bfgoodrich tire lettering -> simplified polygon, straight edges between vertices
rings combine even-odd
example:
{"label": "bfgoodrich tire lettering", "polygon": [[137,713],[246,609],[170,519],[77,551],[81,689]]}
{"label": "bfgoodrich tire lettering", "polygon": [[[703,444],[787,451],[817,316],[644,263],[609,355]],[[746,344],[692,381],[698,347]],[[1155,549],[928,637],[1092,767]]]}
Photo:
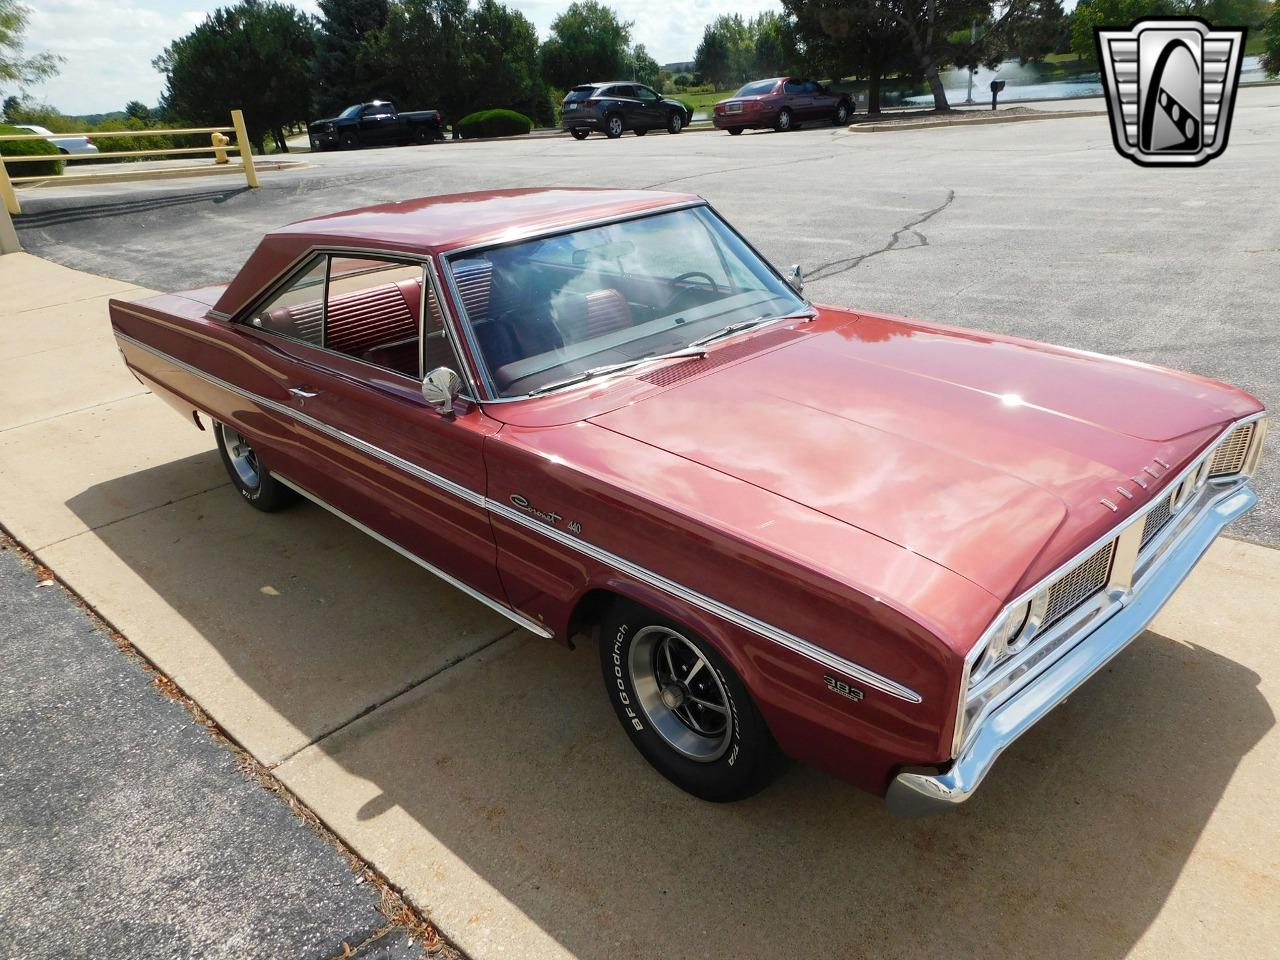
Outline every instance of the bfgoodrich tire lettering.
{"label": "bfgoodrich tire lettering", "polygon": [[277,481],[266,466],[258,459],[250,441],[233,429],[215,421],[212,428],[221,458],[233,484],[244,500],[257,509],[267,512],[274,512],[296,501],[297,495],[294,491]]}
{"label": "bfgoodrich tire lettering", "polygon": [[652,766],[684,791],[711,802],[728,802],[748,797],[763,788],[781,768],[782,756],[742,682],[713,646],[690,630],[635,603],[619,599],[604,617],[600,639],[600,658],[607,694],[624,729],[638,750]]}

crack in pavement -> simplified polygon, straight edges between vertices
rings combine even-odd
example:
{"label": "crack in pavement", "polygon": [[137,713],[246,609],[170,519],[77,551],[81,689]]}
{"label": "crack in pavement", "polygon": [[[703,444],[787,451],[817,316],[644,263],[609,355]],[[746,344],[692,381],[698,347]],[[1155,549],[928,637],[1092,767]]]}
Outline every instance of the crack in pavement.
{"label": "crack in pavement", "polygon": [[[856,256],[828,261],[805,273],[805,280],[821,280],[836,276],[855,268],[868,259],[897,249],[904,250],[913,249],[930,245],[927,236],[915,228],[926,222],[950,206],[956,197],[955,189],[948,189],[946,201],[904,224],[894,232],[888,242],[881,247]],[[913,233],[918,241],[910,246],[899,247],[900,240],[907,233]]]}

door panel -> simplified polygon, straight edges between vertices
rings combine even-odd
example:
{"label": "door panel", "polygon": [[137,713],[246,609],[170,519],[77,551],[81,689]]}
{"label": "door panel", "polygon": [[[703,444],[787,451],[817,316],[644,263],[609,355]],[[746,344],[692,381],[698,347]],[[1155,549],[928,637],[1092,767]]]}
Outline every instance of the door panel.
{"label": "door panel", "polygon": [[491,597],[503,598],[488,515],[483,505],[486,484],[482,444],[501,427],[475,406],[460,406],[457,417],[448,420],[424,403],[417,381],[351,358],[292,342],[285,347],[296,356],[293,386],[306,395],[291,395],[290,404],[300,419],[295,429],[312,462],[307,480],[293,477],[322,499],[419,557]]}

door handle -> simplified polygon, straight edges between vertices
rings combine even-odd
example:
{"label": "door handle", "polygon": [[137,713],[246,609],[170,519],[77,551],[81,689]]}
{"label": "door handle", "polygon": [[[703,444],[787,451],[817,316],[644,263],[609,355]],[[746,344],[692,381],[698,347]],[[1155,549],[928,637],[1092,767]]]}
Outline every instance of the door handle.
{"label": "door handle", "polygon": [[311,391],[301,388],[294,387],[287,390],[293,396],[302,399],[313,398],[317,396],[320,391]]}

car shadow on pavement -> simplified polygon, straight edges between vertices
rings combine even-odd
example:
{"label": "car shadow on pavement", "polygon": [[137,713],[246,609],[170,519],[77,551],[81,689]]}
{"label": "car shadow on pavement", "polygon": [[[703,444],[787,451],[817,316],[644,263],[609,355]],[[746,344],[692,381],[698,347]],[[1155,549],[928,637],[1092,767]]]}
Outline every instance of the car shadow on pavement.
{"label": "car shadow on pavement", "polygon": [[[1127,955],[1162,911],[1242,760],[1276,722],[1254,672],[1202,644],[1225,646],[1221,638],[1143,635],[1091,682],[1010,749],[969,804],[947,815],[912,822],[891,818],[877,799],[813,770],[795,765],[764,793],[739,804],[719,806],[689,798],[656,775],[631,748],[602,693],[595,651],[586,645],[574,652],[518,631],[436,673],[282,766],[280,771],[346,840],[375,862],[473,956],[489,956],[491,945],[530,943],[517,925],[529,922],[576,957],[899,957],[1120,958]],[[330,543],[334,518],[308,504],[268,517],[256,513],[225,488],[101,528],[92,534],[207,640],[241,680],[290,724],[307,728],[302,705],[313,696],[344,697],[344,670],[354,644],[365,658],[428,656],[442,640],[421,618],[416,595],[451,591],[424,573],[390,601],[381,585],[400,582],[402,559],[381,548],[348,565]],[[334,561],[307,567],[310,583],[280,593],[269,631],[227,614],[257,582],[279,582],[322,541]],[[72,509],[139,484],[164,488],[168,471],[190,469],[190,458],[97,485],[69,502]],[[334,611],[359,612],[373,602],[403,604],[404,616],[380,616],[376,638],[335,626]],[[289,554],[262,550],[267,530],[285,526]],[[1178,933],[1185,945],[1204,935],[1192,917]],[[1225,867],[1201,863],[1197,882]],[[338,548],[365,540],[354,529]],[[350,704],[353,718],[372,704]]]}

